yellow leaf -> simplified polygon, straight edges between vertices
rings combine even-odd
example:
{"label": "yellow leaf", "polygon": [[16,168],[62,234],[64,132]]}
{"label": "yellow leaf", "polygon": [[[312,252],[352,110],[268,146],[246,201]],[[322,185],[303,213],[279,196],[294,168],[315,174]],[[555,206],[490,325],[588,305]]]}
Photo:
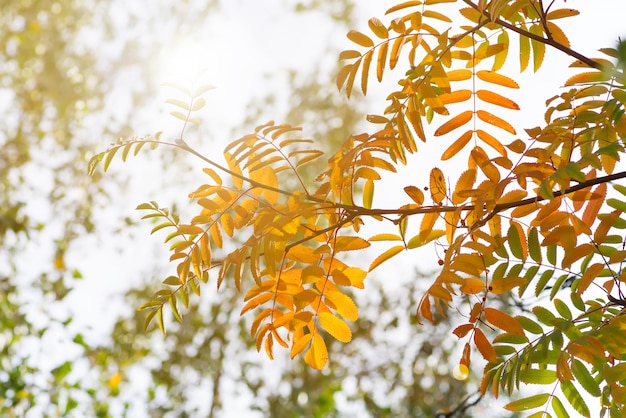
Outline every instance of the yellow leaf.
{"label": "yellow leaf", "polygon": [[453,157],[459,152],[468,144],[471,139],[473,135],[473,130],[469,130],[464,133],[447,148],[441,156],[441,160],[446,160]]}
{"label": "yellow leaf", "polygon": [[374,45],[373,41],[369,37],[362,33],[358,31],[354,30],[350,30],[347,34],[347,37],[352,41],[363,47],[373,47]]}
{"label": "yellow leaf", "polygon": [[409,197],[418,205],[420,206],[423,204],[424,200],[424,195],[422,191],[418,187],[414,186],[407,186],[403,188],[405,189],[404,190]]}
{"label": "yellow leaf", "polygon": [[447,76],[449,81],[462,81],[470,79],[472,76],[472,71],[467,69],[459,69],[455,70],[452,70],[447,72]]}
{"label": "yellow leaf", "polygon": [[467,199],[467,197],[462,197],[459,193],[465,190],[471,190],[476,180],[476,169],[469,169],[462,173],[458,180],[453,193],[452,198],[452,202],[454,205],[458,205]]}
{"label": "yellow leaf", "polygon": [[221,186],[222,184],[222,180],[220,176],[213,170],[210,168],[203,168],[203,172],[208,175],[214,180],[216,184]]}
{"label": "yellow leaf", "polygon": [[356,321],[358,318],[358,310],[356,305],[352,299],[348,296],[340,292],[336,291],[328,291],[324,293],[324,297],[331,302],[335,306],[335,310],[344,318],[350,321]]}
{"label": "yellow leaf", "polygon": [[437,129],[434,134],[436,136],[440,136],[450,132],[455,129],[456,129],[465,124],[471,120],[473,115],[473,111],[467,110],[463,112],[452,118],[446,122]]}
{"label": "yellow leaf", "polygon": [[446,183],[443,172],[438,168],[434,167],[431,171],[429,178],[429,184],[431,196],[433,200],[436,204],[441,204],[443,200],[447,195],[447,188]]}
{"label": "yellow leaf", "polygon": [[548,21],[547,24],[551,35],[554,40],[563,45],[569,48],[570,44],[569,40],[566,35],[561,29],[561,28],[556,25],[552,22]]}
{"label": "yellow leaf", "polygon": [[386,61],[389,43],[385,41],[379,48],[377,59],[377,66],[376,73],[378,82],[382,81],[383,77],[384,70],[386,65]]}
{"label": "yellow leaf", "polygon": [[390,8],[385,12],[385,15],[389,14],[402,9],[415,6],[420,6],[424,3],[420,0],[410,0],[412,1],[407,1],[402,3],[396,4]]}
{"label": "yellow leaf", "polygon": [[305,362],[313,368],[318,369],[322,369],[326,364],[328,360],[328,353],[326,345],[322,337],[316,332],[313,337],[313,342],[309,349],[305,355]]}
{"label": "yellow leaf", "polygon": [[392,45],[389,64],[390,65],[390,69],[394,69],[399,59],[400,53],[401,48],[406,40],[406,38],[401,36],[394,40],[394,41]]}
{"label": "yellow leaf", "polygon": [[373,261],[369,267],[368,271],[370,272],[384,262],[388,260],[396,255],[405,249],[403,245],[399,245],[390,248],[380,255]]}
{"label": "yellow leaf", "polygon": [[491,91],[487,90],[483,90],[481,89],[476,92],[477,97],[485,102],[511,109],[520,110],[519,106],[513,101],[501,95]]}
{"label": "yellow leaf", "polygon": [[506,87],[513,88],[519,88],[519,85],[512,79],[496,72],[492,71],[481,70],[476,73],[477,77],[483,81],[495,84]]}
{"label": "yellow leaf", "polygon": [[358,58],[362,55],[361,54],[360,52],[356,50],[345,50],[340,53],[339,58],[341,60],[353,59]]}
{"label": "yellow leaf", "polygon": [[295,341],[292,347],[290,354],[291,359],[295,358],[298,355],[310,344],[312,338],[312,334],[308,333],[310,334],[305,334]]}
{"label": "yellow leaf", "polygon": [[388,31],[386,27],[384,25],[378,18],[374,17],[368,21],[368,25],[372,31],[375,35],[382,39],[387,39],[388,37]]}
{"label": "yellow leaf", "polygon": [[361,79],[361,88],[363,95],[367,95],[368,76],[374,50],[369,50],[363,57]]}
{"label": "yellow leaf", "polygon": [[364,289],[363,282],[367,275],[367,272],[359,268],[355,267],[350,267],[343,270],[343,274],[347,277],[350,282],[352,286],[360,289]]}
{"label": "yellow leaf", "polygon": [[[533,51],[534,70],[536,73],[541,66],[543,62],[545,55],[546,44],[538,41],[534,39],[531,39],[531,44]],[[535,24],[530,27],[530,32],[538,36],[543,38],[543,25]]]}
{"label": "yellow leaf", "polygon": [[336,238],[334,247],[336,252],[358,250],[366,248],[370,246],[370,243],[366,240],[359,237],[355,237],[341,236]]}
{"label": "yellow leaf", "polygon": [[177,229],[178,234],[186,234],[195,235],[203,233],[204,231],[203,229],[197,226],[193,225],[179,225]]}
{"label": "yellow leaf", "polygon": [[569,86],[577,84],[597,83],[598,82],[606,81],[610,78],[610,74],[607,72],[594,71],[590,72],[585,72],[577,74],[571,77],[565,82],[565,86]]}
{"label": "yellow leaf", "polygon": [[479,119],[485,122],[502,129],[512,134],[516,134],[515,129],[509,123],[502,119],[486,111],[482,110],[478,110],[476,113]]}

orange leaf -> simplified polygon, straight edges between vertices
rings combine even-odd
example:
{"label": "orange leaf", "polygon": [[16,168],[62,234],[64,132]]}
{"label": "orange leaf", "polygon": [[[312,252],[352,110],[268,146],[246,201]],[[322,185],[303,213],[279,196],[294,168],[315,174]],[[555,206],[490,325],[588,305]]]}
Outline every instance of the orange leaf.
{"label": "orange leaf", "polygon": [[509,123],[502,119],[486,111],[482,110],[478,110],[476,113],[478,118],[485,122],[502,129],[512,134],[516,134],[515,129]]}
{"label": "orange leaf", "polygon": [[472,94],[470,90],[465,89],[463,90],[459,90],[448,93],[441,94],[438,98],[444,105],[453,103],[457,103],[465,101],[470,99]]}
{"label": "orange leaf", "polygon": [[595,189],[594,194],[600,195],[598,196],[600,197],[589,200],[587,204],[583,213],[582,220],[587,226],[591,228],[597,217],[599,211],[603,205],[606,197],[607,191],[607,187],[606,183],[602,183]]}
{"label": "orange leaf", "polygon": [[325,330],[336,339],[339,341],[347,343],[352,340],[352,333],[350,329],[346,323],[341,319],[331,313],[327,312],[321,312],[319,315],[320,323],[321,327]]}
{"label": "orange leaf", "polygon": [[480,293],[484,291],[486,287],[485,282],[481,280],[473,278],[465,278],[463,284],[460,289],[464,294],[476,294]]}
{"label": "orange leaf", "polygon": [[403,188],[405,189],[404,190],[409,197],[417,204],[420,206],[423,204],[424,200],[424,195],[422,191],[418,188],[414,186],[407,186]]}
{"label": "orange leaf", "polygon": [[507,292],[516,287],[526,284],[527,279],[520,277],[507,277],[503,278],[492,280],[490,284],[488,289],[491,293],[496,294],[501,294]]}
{"label": "orange leaf", "polygon": [[510,109],[519,110],[519,105],[513,101],[497,93],[486,90],[478,90],[476,93],[477,97],[485,102],[489,103]]}
{"label": "orange leaf", "polygon": [[483,81],[495,84],[506,87],[513,88],[519,88],[519,85],[512,79],[496,72],[491,71],[481,70],[476,73],[479,79],[483,80]]}
{"label": "orange leaf", "polygon": [[455,129],[456,129],[465,124],[471,120],[473,115],[473,111],[467,110],[449,120],[442,125],[435,131],[434,136],[440,136],[450,132]]}
{"label": "orange leaf", "polygon": [[474,328],[474,324],[469,323],[467,324],[463,324],[457,327],[453,330],[453,332],[459,339],[464,337],[466,335]]}
{"label": "orange leaf", "polygon": [[517,320],[509,315],[499,310],[492,308],[484,308],[485,317],[488,322],[496,327],[501,329],[509,333],[520,336],[525,336],[523,328]]}
{"label": "orange leaf", "polygon": [[474,342],[476,346],[481,354],[487,361],[491,363],[496,363],[497,359],[496,353],[493,347],[484,334],[479,328],[476,328],[474,335]]}
{"label": "orange leaf", "polygon": [[473,135],[473,130],[468,130],[463,134],[445,150],[441,157],[441,160],[446,160],[452,157],[462,150],[468,143],[471,139]]}
{"label": "orange leaf", "polygon": [[248,311],[268,301],[274,297],[274,293],[264,293],[252,299],[244,305],[240,313],[240,315],[242,315]]}
{"label": "orange leaf", "polygon": [[595,279],[602,271],[604,268],[604,264],[600,263],[595,263],[587,268],[583,274],[581,278],[578,286],[576,290],[577,294],[580,295],[588,288]]}

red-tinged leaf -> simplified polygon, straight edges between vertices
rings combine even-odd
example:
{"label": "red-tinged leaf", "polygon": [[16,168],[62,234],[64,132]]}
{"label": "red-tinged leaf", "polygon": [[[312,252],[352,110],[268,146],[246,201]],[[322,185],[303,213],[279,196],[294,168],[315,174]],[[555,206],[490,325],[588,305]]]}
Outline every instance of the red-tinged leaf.
{"label": "red-tinged leaf", "polygon": [[513,88],[519,88],[519,84],[512,79],[496,72],[491,71],[481,70],[476,73],[477,77],[483,81],[495,84],[506,87]]}
{"label": "red-tinged leaf", "polygon": [[437,129],[434,134],[436,136],[440,136],[448,133],[462,126],[471,120],[473,115],[473,111],[467,110],[452,118],[446,122]]}
{"label": "red-tinged leaf", "polygon": [[355,237],[341,236],[336,238],[334,246],[336,252],[358,250],[366,248],[370,246],[370,243],[366,240],[359,237]]}
{"label": "red-tinged leaf", "polygon": [[291,359],[293,359],[302,352],[304,351],[304,349],[308,347],[312,339],[312,335],[310,332],[309,334],[305,334],[300,337],[292,346],[290,354]]}
{"label": "red-tinged leaf", "polygon": [[493,104],[499,106],[510,109],[519,110],[519,105],[513,101],[501,95],[491,91],[487,90],[477,90],[476,94],[478,98],[487,103]]}
{"label": "red-tinged leaf", "polygon": [[479,328],[475,328],[474,335],[474,342],[477,348],[481,354],[487,361],[491,363],[496,363],[497,359],[496,353],[493,347],[486,337],[484,333]]}
{"label": "red-tinged leaf", "polygon": [[328,353],[326,345],[322,337],[316,332],[313,337],[313,342],[305,355],[305,362],[310,366],[315,369],[322,369],[326,364],[328,360]]}
{"label": "red-tinged leaf", "polygon": [[447,148],[441,156],[441,160],[447,160],[453,157],[459,152],[469,143],[473,136],[473,131],[469,130],[464,133]]}
{"label": "red-tinged leaf", "polygon": [[332,336],[339,341],[346,343],[352,340],[352,333],[350,329],[346,323],[341,319],[331,313],[327,312],[321,312],[319,315],[320,323],[321,327],[325,330]]}
{"label": "red-tinged leaf", "polygon": [[347,34],[347,36],[350,40],[359,45],[365,47],[373,47],[374,43],[371,38],[360,32],[355,30],[350,30]]}
{"label": "red-tinged leaf", "polygon": [[460,339],[464,337],[473,329],[474,329],[474,324],[469,323],[467,324],[463,324],[459,326],[458,326],[453,330],[453,334],[454,334]]}
{"label": "red-tinged leaf", "polygon": [[424,195],[422,191],[418,187],[412,186],[407,186],[403,189],[409,197],[419,206],[423,205],[424,199]]}
{"label": "red-tinged leaf", "polygon": [[483,121],[497,127],[502,129],[512,134],[517,134],[513,126],[504,120],[488,112],[483,110],[478,110],[476,113],[477,117]]}
{"label": "red-tinged leaf", "polygon": [[388,260],[396,255],[405,249],[403,245],[399,245],[390,248],[380,255],[373,261],[369,267],[368,271],[370,272],[384,262]]}
{"label": "red-tinged leaf", "polygon": [[484,308],[484,314],[486,319],[490,324],[507,332],[516,335],[524,337],[525,335],[523,328],[517,320],[509,315],[499,310],[492,308]]}
{"label": "red-tinged leaf", "polygon": [[603,217],[600,223],[597,227],[594,234],[594,240],[597,245],[603,243],[609,231],[621,215],[621,211],[615,210]]}
{"label": "red-tinged leaf", "polygon": [[274,293],[264,293],[252,299],[245,304],[240,313],[241,316],[250,310],[253,309],[270,300],[274,297]]}
{"label": "red-tinged leaf", "polygon": [[512,222],[508,230],[507,234],[509,247],[513,256],[523,261],[526,261],[528,255],[528,251],[527,240],[525,234],[521,225],[517,222]]}
{"label": "red-tinged leaf", "polygon": [[463,284],[460,289],[464,294],[477,294],[485,291],[486,287],[485,282],[481,280],[473,278],[465,278]]}
{"label": "red-tinged leaf", "polygon": [[540,407],[546,404],[550,398],[550,394],[548,393],[531,396],[508,403],[504,408],[510,411],[517,412],[525,411],[536,408]]}

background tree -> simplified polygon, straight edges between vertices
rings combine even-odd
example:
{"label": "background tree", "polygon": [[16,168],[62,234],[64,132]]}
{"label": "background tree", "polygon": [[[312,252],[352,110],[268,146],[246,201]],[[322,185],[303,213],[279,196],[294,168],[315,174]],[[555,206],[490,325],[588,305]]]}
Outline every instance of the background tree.
{"label": "background tree", "polygon": [[[590,58],[573,50],[558,20],[578,15],[578,11],[532,0],[478,2],[432,0],[401,2],[387,10],[389,24],[373,17],[368,23],[374,37],[352,30],[347,35],[360,49],[342,51],[340,58],[350,61],[340,70],[336,84],[350,96],[356,82],[366,94],[371,73],[379,79],[405,61],[405,69],[384,110],[367,118],[376,126],[371,132],[351,136],[330,158],[314,184],[305,181],[303,166],[322,155],[290,125],[265,124],[227,146],[222,163],[191,148],[181,136],[170,145],[191,153],[205,162],[206,182],[189,195],[199,206],[197,214],[185,223],[152,202],[138,207],[161,222],[154,230],[170,229],[167,238],[176,272],[143,308],[165,333],[164,307],[168,304],[176,319],[182,320],[178,303],[188,307],[190,293],[196,293],[212,274],[219,287],[231,272],[233,285],[245,295],[241,313],[256,312],[250,331],[257,348],[273,358],[276,344],[289,349],[291,357],[302,355],[308,365],[319,370],[328,364],[331,341],[350,342],[354,333],[345,321],[355,321],[360,316],[348,289],[363,289],[366,274],[402,252],[433,243],[439,254],[441,269],[416,307],[420,319],[433,322],[458,312],[465,322],[452,330],[465,344],[455,374],[460,380],[467,378],[474,348],[487,363],[482,374],[481,393],[517,393],[520,383],[549,385],[544,392],[508,403],[505,408],[511,411],[539,410],[533,416],[568,416],[565,403],[585,417],[591,414],[581,389],[599,400],[602,414],[624,416],[624,360],[622,273],[624,240],[621,234],[624,187],[613,182],[626,176],[617,166],[623,149],[624,74],[619,48],[601,48],[602,58]],[[547,100],[544,125],[527,129],[521,139],[506,113],[520,108],[509,90],[520,88],[505,63],[519,56],[519,70],[540,69],[547,51],[567,54],[579,70],[564,80],[565,90]],[[426,194],[424,184],[404,187],[409,202],[397,208],[374,207],[376,185],[383,172],[395,173],[398,165],[415,164],[409,156],[417,151],[416,138],[427,142],[426,124],[437,121],[434,137],[453,137],[439,159],[457,163],[467,158],[467,169],[458,174],[431,167]],[[125,155],[153,139],[123,141],[91,161],[90,170],[103,160],[105,171],[117,151]],[[379,241],[392,243],[364,269],[345,253],[366,249]],[[175,102],[187,124],[191,113],[201,106],[202,98],[190,89],[187,102]],[[503,295],[515,295],[524,313],[513,316],[502,310]],[[388,231],[365,236],[367,224],[374,220],[390,225]],[[532,302],[546,294],[553,310]],[[457,3],[459,13],[439,7],[444,3]],[[517,41],[518,54],[510,54],[511,38]],[[227,238],[237,236],[240,244],[231,246]],[[532,309],[524,309],[531,293]],[[296,189],[281,186],[295,183]]]}

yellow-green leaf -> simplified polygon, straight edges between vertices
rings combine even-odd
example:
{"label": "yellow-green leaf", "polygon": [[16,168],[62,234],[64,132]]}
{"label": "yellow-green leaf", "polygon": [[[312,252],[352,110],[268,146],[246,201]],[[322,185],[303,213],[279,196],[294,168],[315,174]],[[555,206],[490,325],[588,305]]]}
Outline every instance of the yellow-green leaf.
{"label": "yellow-green leaf", "polygon": [[517,412],[525,411],[543,406],[550,398],[550,394],[548,393],[531,396],[508,403],[504,408],[510,411]]}

